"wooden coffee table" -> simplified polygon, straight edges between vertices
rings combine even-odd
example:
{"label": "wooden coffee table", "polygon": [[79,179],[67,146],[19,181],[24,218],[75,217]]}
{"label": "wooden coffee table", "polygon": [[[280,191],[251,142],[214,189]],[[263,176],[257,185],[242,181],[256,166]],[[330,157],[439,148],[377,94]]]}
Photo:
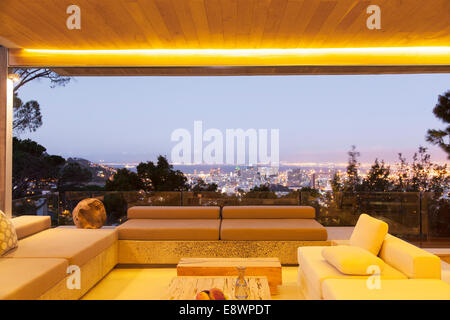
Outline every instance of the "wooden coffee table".
{"label": "wooden coffee table", "polygon": [[[161,298],[164,300],[195,300],[197,293],[204,290],[208,290],[212,288],[219,288],[227,295],[230,300],[235,300],[235,287],[236,277],[214,277],[184,276],[173,278],[169,285],[168,292]],[[270,300],[271,298],[269,286],[266,277],[245,277],[249,287],[249,293],[248,300]]]}
{"label": "wooden coffee table", "polygon": [[234,276],[236,280],[238,273],[236,266],[246,266],[245,276],[266,276],[270,288],[271,294],[277,294],[277,286],[282,284],[282,268],[278,258],[182,258],[177,266],[177,276]]}

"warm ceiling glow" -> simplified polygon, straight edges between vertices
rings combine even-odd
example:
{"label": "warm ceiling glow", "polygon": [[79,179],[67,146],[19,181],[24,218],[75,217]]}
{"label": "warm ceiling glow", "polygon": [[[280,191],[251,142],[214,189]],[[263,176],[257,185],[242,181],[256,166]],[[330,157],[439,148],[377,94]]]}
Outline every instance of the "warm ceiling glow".
{"label": "warm ceiling glow", "polygon": [[282,49],[278,48],[266,49],[136,49],[114,50],[76,50],[36,49],[10,50],[10,63],[14,66],[55,66],[88,67],[92,66],[103,67],[170,67],[174,66],[205,67],[248,66],[393,66],[425,65],[446,66],[450,65],[450,46],[442,46],[440,47],[394,47],[338,48],[316,48]]}
{"label": "warm ceiling glow", "polygon": [[355,48],[310,48],[288,49],[280,49],[276,48],[272,49],[135,49],[113,50],[70,50],[48,49],[24,49],[24,51],[29,52],[55,54],[71,54],[82,55],[99,54],[122,55],[176,55],[229,56],[246,56],[250,55],[254,56],[279,55],[309,55],[344,54],[409,54],[450,54],[450,46],[443,46],[441,47],[377,47]]}

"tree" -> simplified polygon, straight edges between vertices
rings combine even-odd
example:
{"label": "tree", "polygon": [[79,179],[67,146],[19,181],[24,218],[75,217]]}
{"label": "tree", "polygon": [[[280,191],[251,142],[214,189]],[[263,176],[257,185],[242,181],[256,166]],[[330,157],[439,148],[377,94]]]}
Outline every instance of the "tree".
{"label": "tree", "polygon": [[13,130],[18,133],[21,133],[27,131],[33,132],[37,130],[42,124],[42,116],[40,110],[40,106],[38,102],[34,100],[29,101],[25,103],[18,97],[17,93],[14,93],[13,118]]}
{"label": "tree", "polygon": [[438,145],[443,151],[447,153],[448,159],[450,159],[450,90],[443,95],[439,95],[437,103],[433,110],[434,115],[444,123],[448,126],[443,129],[429,129],[426,136],[426,140],[434,145]]}
{"label": "tree", "polygon": [[343,191],[343,184],[340,173],[339,172],[335,172],[335,173],[332,180],[331,181],[331,186],[334,193],[340,192]]}
{"label": "tree", "polygon": [[356,147],[353,145],[351,150],[348,153],[349,158],[348,159],[348,163],[346,173],[347,171],[347,178],[345,182],[344,183],[344,191],[349,192],[353,192],[358,191],[361,181],[358,171],[359,165],[358,158],[360,155],[360,153],[356,151]]}
{"label": "tree", "polygon": [[71,81],[71,77],[65,77],[60,75],[49,69],[30,69],[14,68],[13,72],[19,75],[20,79],[18,83],[14,87],[14,105],[13,107],[14,111],[13,129],[19,134],[26,131],[35,132],[42,124],[42,116],[40,110],[40,106],[38,102],[34,100],[29,101],[24,104],[18,95],[19,89],[31,81],[41,79],[48,79],[50,82],[50,87],[53,88],[57,86],[64,86]]}
{"label": "tree", "polygon": [[389,191],[391,187],[391,183],[389,179],[390,171],[390,167],[385,165],[384,161],[379,162],[377,158],[368,173],[366,178],[363,180],[363,184],[362,186],[364,191],[377,192],[384,192]]}
{"label": "tree", "polygon": [[144,184],[144,191],[188,191],[187,179],[183,173],[179,170],[174,170],[172,164],[171,166],[165,157],[160,155],[158,158],[156,165],[152,162],[140,163],[137,167],[137,171],[138,175]]}
{"label": "tree", "polygon": [[410,168],[407,162],[405,157],[403,157],[402,153],[398,153],[399,161],[400,161],[397,165],[396,164],[397,168],[395,175],[395,179],[393,187],[394,192],[395,191],[409,191],[410,173]]}
{"label": "tree", "polygon": [[200,179],[197,179],[196,183],[191,189],[191,191],[196,192],[217,192],[218,186],[218,185],[214,183],[210,184],[205,183],[205,181],[204,180],[199,178]]}
{"label": "tree", "polygon": [[112,179],[107,181],[105,185],[105,191],[138,191],[144,189],[144,185],[140,178],[136,173],[132,172],[125,168],[123,169],[119,169],[114,175]]}
{"label": "tree", "polygon": [[432,163],[430,155],[427,152],[427,148],[419,147],[418,152],[414,153],[412,165],[410,167],[401,153],[399,157],[400,162],[397,166],[397,170],[392,190],[406,192],[433,192],[437,198],[446,190],[450,189],[450,177],[448,174],[447,164],[441,165]]}
{"label": "tree", "polygon": [[300,190],[301,193],[306,193],[310,196],[316,198],[321,196],[319,195],[321,195],[319,190],[312,187],[302,187]]}
{"label": "tree", "polygon": [[125,217],[126,219],[127,208],[128,204],[127,201],[122,193],[118,192],[119,193],[106,193],[104,196],[103,202],[106,210],[107,218],[106,224],[109,225],[120,224]]}
{"label": "tree", "polygon": [[246,194],[245,192],[244,198],[248,198],[267,199],[277,199],[277,195],[272,191],[271,192],[270,185],[268,184],[263,184],[263,185],[252,187]]}
{"label": "tree", "polygon": [[92,175],[89,169],[81,167],[78,163],[72,162],[63,167],[60,173],[58,184],[58,190],[61,191],[80,186],[80,185],[88,182],[92,179]]}
{"label": "tree", "polygon": [[61,168],[65,163],[65,159],[59,156],[53,155],[47,155],[45,147],[29,139],[23,140],[13,137],[13,198],[18,198],[26,196],[26,192],[32,183],[38,183],[44,179],[57,179]]}

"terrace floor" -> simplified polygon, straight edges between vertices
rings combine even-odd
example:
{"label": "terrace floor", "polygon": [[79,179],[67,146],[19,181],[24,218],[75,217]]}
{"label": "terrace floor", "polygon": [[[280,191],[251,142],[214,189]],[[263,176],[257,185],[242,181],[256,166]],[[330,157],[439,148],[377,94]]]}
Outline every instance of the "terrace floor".
{"label": "terrace floor", "polygon": [[[86,294],[82,299],[87,300],[158,300],[165,294],[171,279],[177,276],[176,266],[171,267],[127,268],[115,268],[99,283]],[[297,277],[298,267],[294,266],[282,267],[283,284],[278,289],[278,294],[271,297],[275,300],[305,300],[297,284]]]}

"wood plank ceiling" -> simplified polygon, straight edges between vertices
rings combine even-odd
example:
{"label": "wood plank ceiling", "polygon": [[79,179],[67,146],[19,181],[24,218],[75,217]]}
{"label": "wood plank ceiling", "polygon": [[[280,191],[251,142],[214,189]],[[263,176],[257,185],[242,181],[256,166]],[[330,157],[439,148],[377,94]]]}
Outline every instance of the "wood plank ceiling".
{"label": "wood plank ceiling", "polygon": [[[19,0],[0,0],[0,44],[10,48],[70,50],[176,49],[264,49],[385,47],[450,46],[450,0],[220,0]],[[74,3],[81,8],[81,30],[69,30],[66,26],[66,8]],[[366,27],[367,7],[374,4],[381,8],[381,30],[370,30]]]}

